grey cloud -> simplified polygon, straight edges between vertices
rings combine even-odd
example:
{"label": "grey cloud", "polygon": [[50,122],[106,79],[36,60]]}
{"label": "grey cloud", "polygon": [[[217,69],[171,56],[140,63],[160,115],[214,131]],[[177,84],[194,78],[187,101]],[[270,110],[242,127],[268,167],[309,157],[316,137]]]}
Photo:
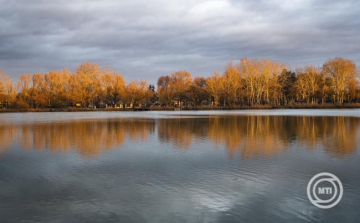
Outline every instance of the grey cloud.
{"label": "grey cloud", "polygon": [[121,2],[115,1],[70,1],[66,0],[54,1],[20,1],[0,0],[1,5],[0,12],[0,69],[16,78],[19,74],[27,72],[44,72],[65,67],[73,69],[83,61],[97,62],[102,66],[112,67],[123,73],[126,79],[146,79],[155,84],[158,77],[180,69],[186,69],[192,72],[194,76],[209,76],[216,70],[222,71],[228,61],[236,61],[243,57],[271,58],[288,63],[293,67],[309,64],[321,65],[328,58],[342,56],[359,62],[360,6],[359,1],[298,1],[266,0],[250,1],[216,0],[202,1],[179,0],[171,1],[156,0],[151,2],[142,0]]}

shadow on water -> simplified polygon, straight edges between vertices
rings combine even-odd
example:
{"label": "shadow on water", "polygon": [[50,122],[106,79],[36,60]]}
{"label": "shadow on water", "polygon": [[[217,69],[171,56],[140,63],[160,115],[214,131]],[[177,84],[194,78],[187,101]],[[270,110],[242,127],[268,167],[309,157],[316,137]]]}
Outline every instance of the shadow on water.
{"label": "shadow on water", "polygon": [[238,153],[244,158],[258,156],[269,157],[288,149],[290,145],[295,143],[310,150],[324,148],[325,152],[331,156],[344,157],[352,154],[357,150],[358,132],[360,119],[351,117],[316,117],[308,116],[304,117],[284,116],[210,116],[212,117],[157,119],[109,119],[87,120],[69,122],[10,124],[0,124],[0,154],[4,153],[15,145],[21,149],[32,150],[48,150],[60,152],[75,150],[84,157],[93,157],[99,155],[102,151],[116,149],[123,147],[125,142],[147,141],[151,135],[161,143],[169,144],[171,148],[188,150],[192,148],[196,142],[203,141],[209,142],[216,148],[222,147],[226,149],[230,157]]}

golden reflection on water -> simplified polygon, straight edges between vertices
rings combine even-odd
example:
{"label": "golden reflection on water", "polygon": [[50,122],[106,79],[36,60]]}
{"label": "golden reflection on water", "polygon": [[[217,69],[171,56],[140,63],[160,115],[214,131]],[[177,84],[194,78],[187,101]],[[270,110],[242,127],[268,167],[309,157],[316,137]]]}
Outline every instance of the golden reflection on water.
{"label": "golden reflection on water", "polygon": [[103,150],[110,150],[114,148],[123,146],[126,140],[135,141],[146,141],[150,133],[154,132],[154,121],[148,120],[141,121],[129,120],[94,120],[90,121],[84,121],[60,123],[43,123],[31,124],[9,125],[0,125],[0,151],[4,152],[12,144],[17,141],[21,149],[29,149],[41,150],[48,149],[54,151],[61,151],[66,152],[75,149],[81,154],[87,157],[95,156]]}
{"label": "golden reflection on water", "polygon": [[74,149],[86,157],[96,156],[102,151],[122,147],[126,141],[133,143],[140,141],[147,142],[151,134],[156,136],[161,143],[170,144],[166,146],[182,149],[189,149],[197,143],[202,142],[212,143],[217,148],[224,146],[231,157],[238,152],[244,158],[259,156],[271,156],[288,149],[292,144],[312,150],[325,147],[325,152],[340,157],[354,153],[357,149],[358,133],[360,119],[348,117],[323,117],[261,116],[216,116],[214,117],[167,119],[115,119],[52,123],[6,124],[0,124],[0,155],[17,143],[20,148],[30,150],[43,150],[48,149],[53,151],[66,152]]}

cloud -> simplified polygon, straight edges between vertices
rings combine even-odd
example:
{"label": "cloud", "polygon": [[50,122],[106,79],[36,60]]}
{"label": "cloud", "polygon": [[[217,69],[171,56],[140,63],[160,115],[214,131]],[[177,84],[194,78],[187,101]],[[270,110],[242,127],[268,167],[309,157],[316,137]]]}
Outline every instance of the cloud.
{"label": "cloud", "polygon": [[207,76],[212,74],[214,70],[223,70],[228,61],[236,61],[243,57],[271,58],[288,63],[294,67],[309,64],[321,65],[328,58],[342,56],[359,62],[360,6],[359,1],[289,1],[277,0],[267,1],[199,0],[195,1],[185,0],[166,1],[162,0],[148,1],[142,0],[118,2],[109,0],[101,1],[71,1],[67,0],[47,1],[21,1],[0,0],[0,69],[15,77],[22,73],[47,72],[51,70],[67,67],[74,70],[77,65],[84,61],[98,62],[101,66],[111,67],[123,73],[126,79],[146,79],[154,83],[159,76],[169,74],[173,71],[187,69],[195,76]]}

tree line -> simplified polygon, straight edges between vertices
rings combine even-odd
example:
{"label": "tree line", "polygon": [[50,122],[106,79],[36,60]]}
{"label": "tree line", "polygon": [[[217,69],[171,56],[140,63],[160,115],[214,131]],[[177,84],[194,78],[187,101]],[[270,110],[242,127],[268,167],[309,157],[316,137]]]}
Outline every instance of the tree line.
{"label": "tree line", "polygon": [[162,76],[158,79],[156,92],[154,85],[149,84],[144,80],[126,83],[124,77],[119,73],[109,68],[101,69],[98,64],[86,62],[77,67],[75,72],[65,69],[46,73],[22,74],[16,84],[6,75],[0,71],[0,102],[2,107],[13,108],[26,108],[59,107],[79,105],[84,107],[102,104],[112,107],[118,104],[129,104],[135,107],[166,106],[185,107],[208,106],[226,106],[230,107],[266,105],[275,106],[291,106],[297,103],[303,103],[316,105],[330,103],[342,105],[344,103],[356,103],[360,101],[359,74],[355,63],[351,60],[340,58],[330,59],[324,63],[322,67],[308,66],[290,70],[288,65],[269,59],[255,59],[241,58],[238,63],[229,63],[223,73],[216,71],[209,77],[197,77],[193,78],[191,73],[187,71],[178,71],[166,76]]}

